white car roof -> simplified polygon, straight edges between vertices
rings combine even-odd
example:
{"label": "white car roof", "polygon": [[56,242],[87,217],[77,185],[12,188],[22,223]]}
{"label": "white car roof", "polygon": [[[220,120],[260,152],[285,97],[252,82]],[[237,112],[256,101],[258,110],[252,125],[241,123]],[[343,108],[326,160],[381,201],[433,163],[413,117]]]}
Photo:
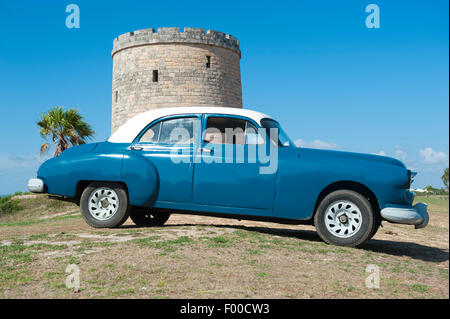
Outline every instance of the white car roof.
{"label": "white car roof", "polygon": [[259,112],[247,109],[228,107],[191,106],[190,106],[188,107],[170,107],[147,111],[137,115],[127,121],[114,132],[107,141],[114,143],[131,143],[144,128],[153,121],[159,118],[172,115],[193,114],[214,114],[235,115],[247,117],[253,120],[260,125],[260,120],[264,118],[272,118],[269,116]]}

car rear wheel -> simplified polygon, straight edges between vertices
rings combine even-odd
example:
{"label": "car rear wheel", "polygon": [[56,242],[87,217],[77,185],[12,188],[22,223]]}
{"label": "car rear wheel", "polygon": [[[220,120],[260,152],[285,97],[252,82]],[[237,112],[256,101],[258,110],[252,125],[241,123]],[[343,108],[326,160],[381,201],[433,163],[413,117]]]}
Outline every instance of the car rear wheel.
{"label": "car rear wheel", "polygon": [[120,226],[126,221],[129,216],[129,208],[127,192],[121,184],[117,183],[102,183],[96,182],[88,185],[83,192],[80,200],[80,204],[82,215],[85,220],[90,226],[98,228],[112,228]]}
{"label": "car rear wheel", "polygon": [[344,246],[359,246],[373,236],[376,222],[369,201],[360,194],[356,192],[348,190],[339,190],[329,194],[322,200],[317,209],[314,219],[316,229],[320,237],[326,242],[330,244]]}
{"label": "car rear wheel", "polygon": [[169,219],[170,215],[169,213],[148,208],[134,207],[131,211],[130,216],[131,220],[138,226],[143,227],[148,227],[161,226]]}

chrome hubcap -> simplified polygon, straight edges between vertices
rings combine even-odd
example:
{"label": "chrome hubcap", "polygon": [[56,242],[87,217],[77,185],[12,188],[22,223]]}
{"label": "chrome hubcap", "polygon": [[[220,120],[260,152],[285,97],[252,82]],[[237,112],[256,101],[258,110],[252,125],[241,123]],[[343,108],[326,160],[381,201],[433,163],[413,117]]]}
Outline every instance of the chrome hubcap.
{"label": "chrome hubcap", "polygon": [[361,213],[359,209],[354,203],[347,201],[340,200],[331,204],[326,210],[325,217],[324,215],[325,224],[329,232],[331,232],[334,236],[342,238],[347,238],[352,236],[357,233],[361,226],[362,221],[362,217]]}
{"label": "chrome hubcap", "polygon": [[101,187],[96,189],[89,198],[89,211],[92,216],[93,217],[98,220],[106,220],[111,218],[117,211],[119,207],[119,200],[117,195],[115,191],[109,188],[105,187]]}

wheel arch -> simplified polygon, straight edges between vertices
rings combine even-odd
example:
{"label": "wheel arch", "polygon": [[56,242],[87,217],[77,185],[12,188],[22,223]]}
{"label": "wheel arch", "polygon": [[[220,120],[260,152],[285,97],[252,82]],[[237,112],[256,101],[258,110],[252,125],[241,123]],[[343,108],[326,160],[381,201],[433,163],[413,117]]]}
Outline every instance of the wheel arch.
{"label": "wheel arch", "polygon": [[106,183],[104,184],[110,183],[114,183],[121,184],[124,188],[126,192],[128,197],[129,197],[128,186],[124,181],[117,181],[113,180],[109,181],[101,180],[81,180],[77,182],[75,195],[74,199],[79,203],[82,194],[84,190],[89,184],[94,183]]}
{"label": "wheel arch", "polygon": [[317,211],[317,209],[321,201],[329,194],[335,191],[340,190],[349,190],[354,191],[358,193],[367,198],[371,206],[374,213],[380,216],[380,207],[379,202],[374,192],[369,188],[365,185],[361,183],[353,181],[337,181],[325,187],[320,193],[316,201],[312,218],[313,219]]}

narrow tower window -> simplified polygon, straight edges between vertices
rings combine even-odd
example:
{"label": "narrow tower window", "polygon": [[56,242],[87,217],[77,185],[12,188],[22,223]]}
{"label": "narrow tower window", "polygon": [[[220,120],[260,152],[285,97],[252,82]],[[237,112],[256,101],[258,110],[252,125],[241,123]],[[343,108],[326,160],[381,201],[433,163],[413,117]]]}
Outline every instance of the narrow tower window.
{"label": "narrow tower window", "polygon": [[211,56],[206,56],[207,60],[206,64],[206,68],[210,68],[211,64]]}
{"label": "narrow tower window", "polygon": [[153,82],[158,82],[158,70],[153,70]]}
{"label": "narrow tower window", "polygon": [[115,94],[115,103],[119,102],[118,101],[118,92],[116,89]]}

